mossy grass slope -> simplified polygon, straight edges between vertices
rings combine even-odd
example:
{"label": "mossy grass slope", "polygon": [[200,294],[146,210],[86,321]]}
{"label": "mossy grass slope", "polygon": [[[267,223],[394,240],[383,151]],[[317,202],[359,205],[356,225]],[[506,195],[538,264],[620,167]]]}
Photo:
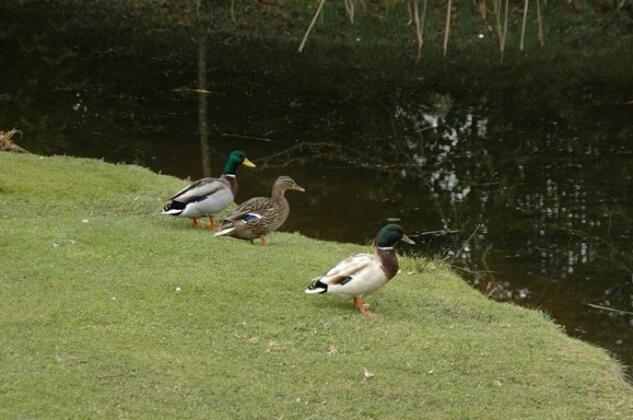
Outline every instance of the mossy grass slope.
{"label": "mossy grass slope", "polygon": [[303,289],[311,278],[348,254],[367,247],[313,240],[297,234],[273,233],[267,248],[228,238],[213,238],[209,231],[192,229],[187,221],[158,215],[165,199],[185,181],[152,173],[139,167],[113,165],[93,160],[0,153],[0,418],[188,417],[339,418],[632,418],[633,392],[621,374],[620,366],[601,349],[569,337],[540,312],[487,300],[458,277],[430,261],[403,258],[403,272],[368,301],[382,316],[375,320],[362,319],[349,303],[332,297],[304,295]]}

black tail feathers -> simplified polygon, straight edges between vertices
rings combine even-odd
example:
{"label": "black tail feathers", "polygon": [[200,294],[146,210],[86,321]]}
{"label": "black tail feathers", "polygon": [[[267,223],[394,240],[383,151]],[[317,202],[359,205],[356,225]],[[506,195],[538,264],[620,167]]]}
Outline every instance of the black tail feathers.
{"label": "black tail feathers", "polygon": [[186,204],[181,202],[176,201],[172,201],[164,207],[163,211],[166,212],[172,210],[184,210],[186,206]]}
{"label": "black tail feathers", "polygon": [[322,282],[318,279],[317,278],[305,291],[305,292],[311,294],[315,294],[317,293],[322,294],[327,293],[328,285]]}

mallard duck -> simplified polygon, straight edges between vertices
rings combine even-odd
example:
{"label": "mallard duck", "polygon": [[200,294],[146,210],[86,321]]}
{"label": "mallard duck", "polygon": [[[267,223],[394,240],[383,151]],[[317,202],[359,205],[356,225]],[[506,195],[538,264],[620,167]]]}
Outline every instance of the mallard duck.
{"label": "mallard duck", "polygon": [[215,231],[217,227],[213,216],[228,206],[233,201],[238,189],[238,184],[236,176],[236,170],[241,165],[252,168],[256,166],[246,156],[243,151],[233,151],[228,156],[225,164],[223,173],[220,178],[204,178],[196,181],[171,197],[171,202],[164,207],[162,214],[191,218],[193,227],[198,227],[197,218],[208,217],[210,229]]}
{"label": "mallard duck", "polygon": [[392,278],[396,275],[399,269],[398,260],[394,248],[400,241],[410,244],[416,244],[404,232],[402,227],[396,224],[388,224],[379,231],[377,238],[377,245],[374,254],[361,253],[349,257],[341,261],[322,276],[315,279],[304,292],[310,294],[333,294],[345,298],[352,298],[354,306],[365,316],[373,317],[377,315],[368,310],[369,305],[364,302],[363,296],[371,293],[381,288]]}
{"label": "mallard duck", "polygon": [[273,185],[271,197],[256,197],[248,200],[237,207],[233,213],[225,218],[222,222],[219,231],[213,236],[219,236],[226,235],[237,238],[252,241],[257,238],[260,238],[262,245],[266,245],[265,235],[278,229],[287,219],[289,212],[289,205],[284,193],[288,190],[293,190],[305,192],[305,189],[296,184],[294,180],[287,176],[280,176]]}

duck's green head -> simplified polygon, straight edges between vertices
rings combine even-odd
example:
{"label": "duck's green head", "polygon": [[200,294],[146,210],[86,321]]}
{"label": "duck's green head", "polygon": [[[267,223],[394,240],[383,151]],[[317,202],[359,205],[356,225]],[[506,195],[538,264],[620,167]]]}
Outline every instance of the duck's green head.
{"label": "duck's green head", "polygon": [[229,174],[234,175],[238,167],[242,165],[247,167],[252,168],[256,167],[246,156],[244,152],[240,151],[232,151],[228,156],[224,168],[224,174]]}
{"label": "duck's green head", "polygon": [[409,244],[413,245],[416,243],[408,237],[404,232],[403,228],[397,224],[388,224],[381,229],[378,234],[377,239],[377,245],[380,247],[391,247],[395,246],[398,242],[402,241]]}

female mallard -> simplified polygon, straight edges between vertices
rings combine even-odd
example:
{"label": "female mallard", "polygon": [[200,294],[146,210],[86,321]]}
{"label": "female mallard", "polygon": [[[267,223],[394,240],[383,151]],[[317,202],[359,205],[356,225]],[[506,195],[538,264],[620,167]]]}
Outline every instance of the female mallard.
{"label": "female mallard", "polygon": [[172,202],[165,206],[162,214],[191,218],[194,227],[198,227],[197,218],[208,217],[210,230],[216,230],[216,224],[213,216],[232,203],[239,187],[235,173],[240,165],[252,168],[256,165],[246,158],[244,152],[234,151],[228,155],[222,176],[218,178],[203,178],[193,183],[177,193],[171,198]]}
{"label": "female mallard", "polygon": [[266,245],[265,235],[278,229],[287,219],[289,212],[289,205],[284,193],[288,190],[294,190],[305,192],[304,188],[298,186],[292,178],[285,176],[280,176],[274,183],[271,197],[255,197],[243,203],[230,215],[223,220],[219,231],[214,236],[226,235],[241,239],[252,241],[257,238],[260,238],[262,245]]}
{"label": "female mallard", "polygon": [[365,304],[362,297],[379,289],[395,276],[399,269],[398,261],[394,246],[400,241],[412,244],[416,243],[405,235],[402,227],[396,224],[388,224],[378,232],[376,252],[372,255],[363,253],[351,256],[341,261],[322,276],[316,279],[304,292],[309,294],[328,293],[347,298],[353,298],[353,304],[364,316],[373,317],[377,315],[367,309],[369,305]]}

